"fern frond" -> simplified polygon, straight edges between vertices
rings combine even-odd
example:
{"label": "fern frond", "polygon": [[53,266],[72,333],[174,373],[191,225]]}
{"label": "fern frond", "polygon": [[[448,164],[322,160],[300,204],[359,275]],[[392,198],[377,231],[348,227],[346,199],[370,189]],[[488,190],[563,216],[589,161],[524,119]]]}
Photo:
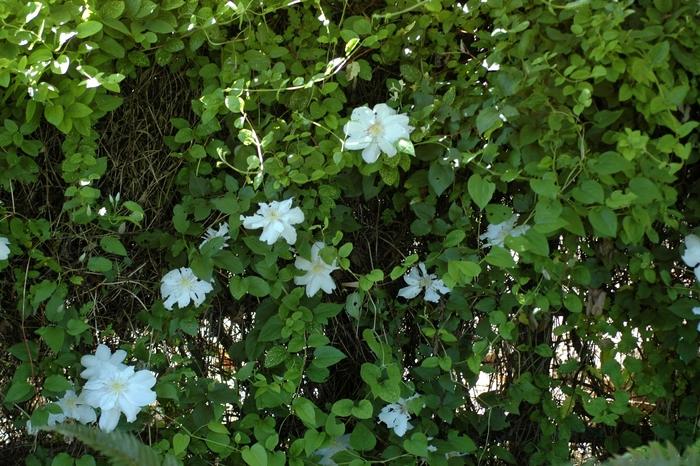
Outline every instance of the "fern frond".
{"label": "fern frond", "polygon": [[151,448],[144,444],[131,434],[120,432],[105,433],[94,428],[73,424],[58,424],[54,427],[43,429],[54,431],[66,436],[73,437],[108,458],[112,466],[162,466],[162,461],[159,455]]}

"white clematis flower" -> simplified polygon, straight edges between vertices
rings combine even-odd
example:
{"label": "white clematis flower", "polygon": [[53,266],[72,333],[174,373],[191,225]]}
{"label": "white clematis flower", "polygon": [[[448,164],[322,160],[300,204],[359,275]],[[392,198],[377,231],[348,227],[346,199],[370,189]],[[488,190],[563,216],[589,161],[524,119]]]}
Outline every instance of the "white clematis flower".
{"label": "white clematis flower", "polygon": [[293,197],[283,201],[273,201],[269,203],[259,203],[259,208],[255,215],[246,217],[240,216],[244,227],[248,229],[264,229],[259,239],[271,246],[282,236],[290,246],[295,243],[297,238],[297,234],[293,225],[304,222],[304,213],[299,207],[291,208]]}
{"label": "white clematis flower", "polygon": [[100,377],[101,375],[125,369],[127,366],[121,362],[126,358],[127,354],[125,350],[116,350],[113,355],[111,351],[105,344],[99,344],[94,355],[84,355],[81,359],[81,365],[86,368],[80,374],[81,378],[90,379]]}
{"label": "white clematis flower", "polygon": [[400,398],[398,402],[389,404],[382,408],[378,416],[380,422],[382,422],[386,424],[388,428],[393,429],[396,435],[400,437],[403,437],[407,431],[413,428],[413,426],[409,421],[411,417],[410,413],[408,412],[407,403],[411,400],[416,398],[420,395],[416,394],[406,399]]}
{"label": "white clematis flower", "polygon": [[61,408],[65,417],[67,418],[74,419],[83,424],[95,422],[96,418],[96,414],[93,408],[86,403],[81,395],[79,396],[72,390],[68,390],[61,399],[56,402]]}
{"label": "white clematis flower", "polygon": [[409,272],[404,277],[404,281],[409,285],[399,290],[398,296],[408,299],[416,298],[424,289],[425,293],[425,301],[436,303],[440,301],[440,295],[448,293],[451,291],[436,274],[428,274],[424,263],[420,262],[417,267],[412,267]]}
{"label": "white clematis flower", "polygon": [[682,257],[683,260],[689,267],[694,268],[700,265],[700,237],[694,234],[690,234],[685,237],[685,251]]}
{"label": "white clematis flower", "polygon": [[10,252],[9,246],[10,242],[8,238],[0,236],[0,260],[5,260],[9,258]]}
{"label": "white clematis flower", "polygon": [[[73,390],[67,390],[62,398],[55,402],[61,409],[63,413],[49,413],[46,426],[53,427],[58,423],[62,423],[67,419],[74,419],[83,424],[95,422],[96,416],[94,409],[85,403],[81,396],[76,395]],[[31,421],[27,421],[26,428],[30,435],[36,435],[39,430],[32,425]]]}
{"label": "white clematis flower", "polygon": [[207,293],[214,289],[211,283],[197,278],[191,268],[181,267],[181,268],[172,270],[162,277],[161,282],[161,294],[164,300],[164,305],[166,309],[171,310],[176,302],[180,308],[184,308],[192,301],[196,308],[204,302]]}
{"label": "white clematis flower", "polygon": [[323,261],[319,254],[325,246],[323,242],[316,242],[311,249],[311,261],[297,256],[294,267],[307,273],[301,276],[294,277],[295,285],[306,285],[306,293],[308,297],[314,296],[320,289],[327,293],[332,293],[336,286],[331,276],[332,271],[338,270],[335,259],[330,265]]}
{"label": "white clematis flower", "polygon": [[346,135],[345,148],[352,150],[363,150],[362,155],[365,162],[372,163],[377,161],[381,152],[386,153],[390,158],[397,154],[396,144],[401,139],[409,139],[410,135],[414,128],[409,125],[409,117],[405,114],[399,114],[385,103],[375,105],[373,110],[366,106],[355,108],[351,115],[351,119],[344,126],[344,131]]}
{"label": "white clematis flower", "polygon": [[335,466],[338,464],[331,458],[336,454],[342,451],[348,450],[350,447],[350,434],[346,434],[339,437],[326,446],[315,451],[315,455],[319,456],[320,458],[316,464],[323,466]]}
{"label": "white clematis flower", "polygon": [[217,230],[211,227],[207,229],[205,234],[202,238],[203,240],[199,247],[200,250],[206,243],[214,238],[222,238],[225,240],[219,248],[222,249],[228,246],[227,242],[230,238],[229,231],[229,227],[228,223],[223,222],[219,224]]}
{"label": "white clematis flower", "polygon": [[116,427],[123,412],[126,417],[127,422],[133,422],[141,409],[156,400],[156,393],[151,389],[156,383],[155,374],[147,370],[142,370],[135,372],[133,366],[128,366],[124,369],[115,371],[90,380],[85,385],[83,391],[85,402],[95,408],[101,408],[99,423],[101,430],[111,433]]}
{"label": "white clematis flower", "polygon": [[530,227],[527,225],[522,225],[515,228],[515,223],[519,217],[515,213],[511,218],[501,223],[488,225],[487,230],[484,234],[480,235],[479,239],[488,241],[481,247],[499,246],[503,248],[506,237],[515,237],[520,236],[526,233]]}

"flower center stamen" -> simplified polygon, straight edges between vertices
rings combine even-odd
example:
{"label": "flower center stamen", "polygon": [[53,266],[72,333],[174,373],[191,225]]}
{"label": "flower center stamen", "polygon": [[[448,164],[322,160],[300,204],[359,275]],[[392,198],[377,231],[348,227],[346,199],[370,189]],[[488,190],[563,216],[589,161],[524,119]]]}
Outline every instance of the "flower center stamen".
{"label": "flower center stamen", "polygon": [[111,382],[110,387],[113,392],[117,394],[119,394],[125,390],[126,386],[122,381],[117,380]]}
{"label": "flower center stamen", "polygon": [[311,272],[315,274],[319,274],[319,273],[323,272],[324,267],[323,266],[320,262],[314,262],[311,267]]}
{"label": "flower center stamen", "polygon": [[382,126],[379,122],[375,122],[370,125],[367,131],[370,135],[375,137],[379,136],[382,132],[383,130]]}
{"label": "flower center stamen", "polygon": [[190,279],[186,277],[182,277],[179,281],[179,285],[184,288],[188,288],[191,287],[192,283],[191,279]]}

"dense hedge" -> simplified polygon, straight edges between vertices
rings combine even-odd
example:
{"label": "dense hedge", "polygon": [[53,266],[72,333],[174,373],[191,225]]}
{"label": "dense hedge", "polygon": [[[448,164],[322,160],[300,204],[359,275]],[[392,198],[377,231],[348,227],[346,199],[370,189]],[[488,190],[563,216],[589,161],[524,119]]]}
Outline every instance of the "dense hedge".
{"label": "dense hedge", "polygon": [[[695,440],[699,411],[697,283],[693,271],[700,214],[698,167],[700,24],[697,2],[682,0],[513,0],[263,0],[53,0],[37,2],[0,1],[0,231],[1,387],[0,458],[54,466],[108,464],[247,464],[251,466],[321,464],[555,464],[609,456],[656,440],[682,451]],[[87,430],[60,424],[66,418],[97,425]],[[84,443],[65,444],[62,434],[77,435]],[[99,411],[74,411],[76,399]],[[143,449],[126,431],[152,447]]]}

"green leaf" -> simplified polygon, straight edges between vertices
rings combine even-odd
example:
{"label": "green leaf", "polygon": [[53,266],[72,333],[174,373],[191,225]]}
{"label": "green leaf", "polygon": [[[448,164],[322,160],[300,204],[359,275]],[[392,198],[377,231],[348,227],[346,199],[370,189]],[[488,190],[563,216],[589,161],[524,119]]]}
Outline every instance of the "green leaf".
{"label": "green leaf", "polygon": [[102,30],[103,26],[101,22],[93,20],[87,21],[80,24],[76,27],[77,35],[78,38],[82,39],[96,34]]}
{"label": "green leaf", "polygon": [[187,214],[184,209],[182,205],[179,204],[174,207],[173,212],[173,224],[176,230],[180,233],[185,233],[190,226],[190,222],[187,218]]}
{"label": "green leaf", "polygon": [[664,41],[655,44],[649,52],[648,57],[653,67],[654,66],[659,66],[665,63],[668,57],[670,49],[670,45],[668,41]]}
{"label": "green leaf", "polygon": [[227,109],[235,113],[240,113],[244,106],[244,102],[242,98],[238,96],[230,95],[225,98],[224,103]]}
{"label": "green leaf", "polygon": [[475,173],[476,174],[471,175],[468,181],[467,186],[470,197],[479,208],[483,210],[491,199],[495,191],[496,185],[488,180],[483,179],[480,175]]}
{"label": "green leaf", "polygon": [[641,177],[635,177],[629,181],[629,187],[631,192],[636,195],[638,204],[646,205],[656,201],[661,201],[663,197],[661,192],[658,188],[656,184],[647,178]]}
{"label": "green leaf", "polygon": [[597,157],[590,159],[589,163],[593,172],[599,175],[608,175],[623,171],[632,170],[632,164],[618,153],[610,151],[602,154]]}
{"label": "green leaf", "polygon": [[119,239],[115,237],[108,236],[100,239],[100,246],[105,252],[110,253],[117,255],[123,256],[127,256],[127,252],[125,248]]}
{"label": "green leaf", "polygon": [[285,347],[279,345],[271,348],[266,352],[264,363],[264,367],[268,368],[277,366],[287,360],[289,354]]}
{"label": "green leaf", "polygon": [[583,307],[581,300],[576,294],[572,293],[567,293],[564,297],[563,302],[564,306],[569,310],[574,313],[580,313]]}
{"label": "green leaf", "polygon": [[454,169],[450,166],[434,161],[430,166],[428,174],[428,181],[435,193],[439,196],[454,182]]}
{"label": "green leaf", "polygon": [[74,119],[83,118],[92,114],[92,109],[86,105],[78,102],[74,102],[66,109],[66,115]]}
{"label": "green leaf", "polygon": [[75,460],[75,465],[78,466],[96,466],[96,463],[94,457],[90,455],[84,455],[80,458]]}
{"label": "green leaf", "polygon": [[64,342],[65,334],[64,329],[59,327],[41,327],[36,331],[42,338],[53,352],[58,353],[62,347]]}
{"label": "green leaf", "polygon": [[255,276],[249,276],[244,278],[245,285],[249,294],[258,297],[263,297],[268,295],[271,290],[270,286],[267,281],[259,277]]}
{"label": "green leaf", "polygon": [[56,289],[58,285],[55,281],[45,280],[36,285],[33,285],[30,290],[31,292],[31,303],[32,307],[36,310],[38,308],[39,304],[46,300],[53,294]]}
{"label": "green leaf", "polygon": [[15,380],[6,392],[4,399],[4,403],[8,405],[13,403],[17,403],[28,400],[30,398],[34,395],[34,387],[30,384],[24,380]]}
{"label": "green leaf", "polygon": [[54,392],[61,393],[73,388],[73,384],[68,381],[64,376],[55,374],[46,378],[44,385],[44,389]]}
{"label": "green leaf", "polygon": [[181,453],[185,452],[190,442],[190,435],[184,434],[178,432],[174,435],[172,440],[173,448],[173,452],[177,455],[181,454]]}
{"label": "green leaf", "polygon": [[371,419],[373,412],[373,407],[371,403],[367,400],[363,400],[358,401],[357,405],[351,408],[351,413],[355,418],[360,419]]}
{"label": "green leaf", "polygon": [[427,448],[428,444],[427,437],[422,433],[413,433],[410,438],[403,441],[403,445],[405,450],[409,453],[415,456],[423,457],[427,457],[428,453]]}
{"label": "green leaf", "polygon": [[477,129],[480,135],[482,135],[493,130],[501,127],[503,123],[500,117],[501,112],[493,107],[488,107],[481,110],[477,116],[476,121]]}
{"label": "green leaf", "polygon": [[331,346],[320,346],[314,350],[314,358],[313,363],[321,367],[329,367],[335,364],[346,357],[344,353],[336,348]]}
{"label": "green leaf", "polygon": [[125,9],[125,5],[123,1],[119,0],[111,0],[105,2],[101,5],[100,9],[102,13],[105,17],[115,19],[121,16]]}
{"label": "green leaf", "polygon": [[75,319],[70,319],[66,325],[66,332],[72,336],[76,336],[81,334],[90,328],[90,326],[86,324],[83,320]]}
{"label": "green leaf", "polygon": [[607,237],[615,237],[616,235],[618,223],[616,214],[612,210],[607,207],[593,207],[588,214],[588,218],[595,231],[598,236]]}
{"label": "green leaf", "polygon": [[305,398],[297,398],[292,402],[292,406],[296,415],[301,419],[304,424],[310,427],[317,427],[316,412],[316,408],[314,404],[309,400]]}
{"label": "green leaf", "polygon": [[168,34],[174,31],[173,26],[168,22],[158,18],[154,18],[156,19],[149,20],[144,23],[144,26],[149,30],[161,34]]}
{"label": "green leaf", "polygon": [[[466,233],[462,229],[458,230],[453,230],[447,235],[443,241],[443,246],[447,248],[457,246],[462,243],[466,236]],[[392,269],[391,279],[394,280],[399,276],[403,274],[403,269],[399,267],[400,272],[395,277]]]}
{"label": "green leaf", "polygon": [[604,201],[604,192],[602,186],[596,181],[589,179],[581,179],[577,187],[572,189],[571,193],[576,200],[584,204],[602,204]]}
{"label": "green leaf", "polygon": [[108,259],[101,256],[91,257],[88,261],[87,267],[89,271],[98,272],[106,272],[111,270],[113,266],[112,262]]}
{"label": "green leaf", "polygon": [[68,453],[61,452],[53,458],[52,463],[51,461],[51,466],[74,466],[74,460]]}
{"label": "green leaf", "polygon": [[268,458],[267,453],[264,447],[261,444],[257,443],[250,447],[251,448],[245,447],[241,450],[241,455],[244,461],[250,466],[268,466]]}
{"label": "green leaf", "polygon": [[539,195],[543,197],[554,199],[558,196],[559,190],[554,179],[550,177],[546,177],[542,179],[531,179],[530,184],[531,188]]}
{"label": "green leaf", "polygon": [[449,287],[462,285],[470,282],[472,279],[480,274],[481,270],[480,266],[476,263],[469,261],[457,260],[459,261],[452,261],[448,262],[448,272],[446,277],[444,277],[446,285]]}
{"label": "green leaf", "polygon": [[492,247],[489,253],[485,258],[486,262],[492,265],[503,268],[513,268],[516,264],[510,252],[505,249],[501,247]]}
{"label": "green leaf", "polygon": [[64,110],[62,104],[55,104],[47,103],[44,108],[44,116],[47,121],[57,127],[62,123],[64,116]]}
{"label": "green leaf", "polygon": [[190,261],[190,267],[195,275],[201,280],[210,281],[212,280],[213,272],[213,262],[212,258],[204,256],[198,253],[194,253]]}
{"label": "green leaf", "polygon": [[350,416],[354,404],[352,400],[348,399],[342,399],[335,402],[331,408],[331,412],[337,416],[344,417]]}
{"label": "green leaf", "polygon": [[350,445],[355,449],[359,451],[368,451],[373,450],[377,442],[374,434],[364,423],[358,423],[351,434],[350,439]]}

